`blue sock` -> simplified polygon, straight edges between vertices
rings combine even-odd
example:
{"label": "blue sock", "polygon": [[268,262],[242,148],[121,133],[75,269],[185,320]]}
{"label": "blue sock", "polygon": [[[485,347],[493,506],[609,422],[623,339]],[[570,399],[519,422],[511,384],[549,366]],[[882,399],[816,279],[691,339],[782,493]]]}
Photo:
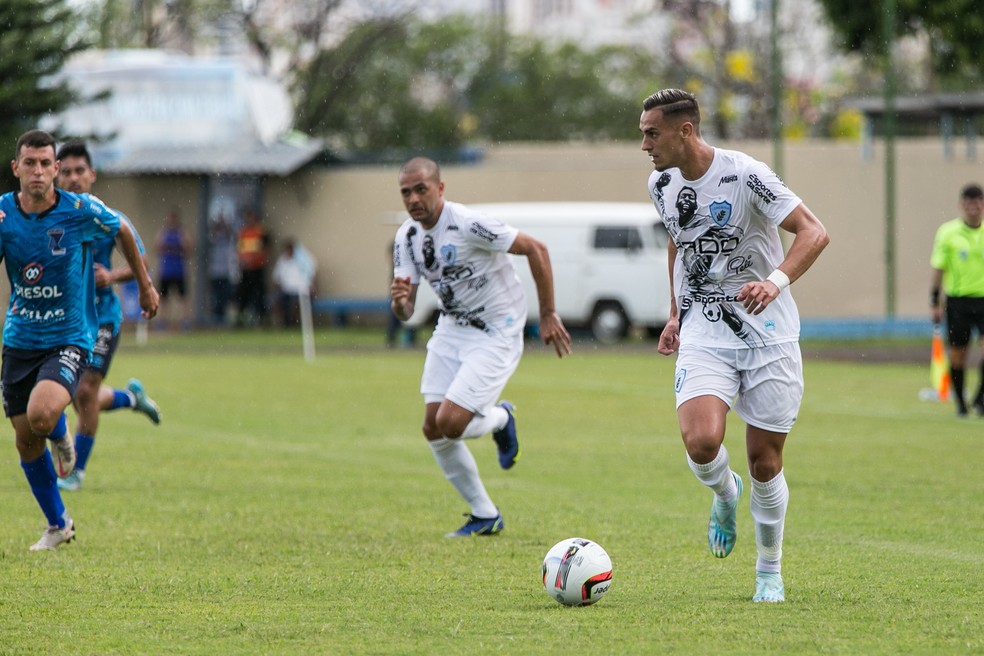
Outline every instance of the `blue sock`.
{"label": "blue sock", "polygon": [[78,433],[75,437],[75,446],[77,457],[75,468],[77,470],[84,470],[91,451],[94,445],[94,437],[89,435]]}
{"label": "blue sock", "polygon": [[68,430],[67,425],[67,419],[66,415],[63,411],[56,425],[52,431],[47,437],[52,440],[58,440],[65,436]]}
{"label": "blue sock", "polygon": [[31,462],[20,462],[33,494],[46,518],[49,526],[65,527],[67,523],[67,514],[56,483],[56,476],[50,452],[46,449],[42,456]]}
{"label": "blue sock", "polygon": [[124,390],[114,389],[113,392],[113,399],[112,404],[108,409],[108,411],[116,410],[122,408],[130,408],[134,407],[133,397],[130,393]]}

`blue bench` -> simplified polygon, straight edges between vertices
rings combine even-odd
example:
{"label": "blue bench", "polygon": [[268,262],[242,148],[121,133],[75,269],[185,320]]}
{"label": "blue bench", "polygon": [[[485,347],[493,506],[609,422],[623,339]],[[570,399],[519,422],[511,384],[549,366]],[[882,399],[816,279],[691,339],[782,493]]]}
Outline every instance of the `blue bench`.
{"label": "blue bench", "polygon": [[390,312],[390,302],[388,298],[329,297],[320,297],[312,300],[312,312],[316,315],[327,315],[333,324],[344,327],[348,323],[350,316],[358,316],[366,315],[387,318]]}

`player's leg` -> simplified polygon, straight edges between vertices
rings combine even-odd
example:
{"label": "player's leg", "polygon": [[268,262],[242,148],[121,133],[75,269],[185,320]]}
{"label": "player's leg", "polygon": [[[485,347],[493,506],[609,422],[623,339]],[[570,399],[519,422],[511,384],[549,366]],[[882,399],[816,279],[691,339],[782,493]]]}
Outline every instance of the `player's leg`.
{"label": "player's leg", "polygon": [[971,331],[971,323],[964,306],[967,299],[957,298],[948,298],[946,305],[946,316],[949,347],[949,359],[952,395],[956,406],[957,416],[967,416],[967,409],[964,391],[965,387],[965,369],[967,348],[970,341]]}
{"label": "player's leg", "polygon": [[782,451],[787,433],[767,431],[753,426],[747,426],[746,441],[750,473],[751,497],[750,504],[755,530],[757,552],[756,571],[756,592],[752,601],[761,602],[784,602],[784,588],[781,573],[781,564],[784,523],[788,505],[789,493],[782,467]]}
{"label": "player's leg", "polygon": [[783,471],[783,450],[786,437],[796,420],[803,395],[802,361],[798,344],[790,343],[767,347],[746,353],[741,364],[742,380],[740,395],[734,406],[736,412],[747,424],[746,445],[751,487],[751,512],[755,528],[757,553],[756,572],[756,589],[753,602],[780,602],[784,600],[784,589],[781,572],[782,543],[789,493]]}
{"label": "player's leg", "polygon": [[723,444],[729,401],[738,390],[738,377],[733,366],[718,354],[706,350],[682,349],[678,355],[675,380],[678,419],[690,469],[701,483],[711,489],[713,497],[707,533],[709,548],[715,557],[723,558],[731,553],[737,538],[737,507],[742,488],[741,478],[731,469],[728,451]]}
{"label": "player's leg", "polygon": [[509,401],[497,402],[508,382],[518,366],[523,352],[522,335],[498,338],[480,335],[478,340],[473,339],[461,347],[460,359],[462,364],[446,394],[447,402],[472,413],[466,424],[461,422],[466,418],[463,413],[439,413],[438,419],[457,417],[458,421],[447,428],[460,429],[459,436],[466,438],[472,438],[491,433],[497,447],[500,466],[505,469],[511,468],[519,457],[519,445],[513,406]]}
{"label": "player's leg", "polygon": [[73,402],[77,417],[74,440],[77,459],[74,470],[66,477],[59,477],[58,486],[61,490],[74,491],[80,489],[86,473],[87,464],[93,448],[98,428],[103,375],[97,370],[90,368],[83,371]]}
{"label": "player's leg", "polygon": [[[486,490],[480,476],[476,461],[464,441],[446,436],[438,422],[438,412],[445,403],[444,394],[452,383],[461,364],[457,357],[457,352],[453,341],[436,334],[430,341],[421,381],[421,391],[425,401],[425,414],[423,426],[423,433],[444,476],[469,506],[470,512],[464,525],[447,537],[490,534],[502,529],[502,518]],[[449,424],[467,424],[469,411],[449,405],[447,410]]]}
{"label": "player's leg", "polygon": [[973,406],[979,416],[984,416],[984,299],[974,299],[975,303],[974,320],[973,322],[977,332],[978,337],[979,369],[978,384],[977,391],[974,397]]}

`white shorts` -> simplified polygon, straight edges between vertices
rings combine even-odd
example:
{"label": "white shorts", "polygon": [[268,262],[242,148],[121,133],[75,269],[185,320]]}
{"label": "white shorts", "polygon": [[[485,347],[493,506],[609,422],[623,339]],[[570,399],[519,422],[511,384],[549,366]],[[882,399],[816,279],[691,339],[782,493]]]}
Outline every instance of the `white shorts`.
{"label": "white shorts", "polygon": [[802,399],[804,389],[801,352],[797,341],[757,348],[739,349],[696,347],[681,347],[677,357],[674,387],[676,394],[676,408],[694,397],[712,395],[724,400],[749,425],[773,432],[788,433],[795,422]]}
{"label": "white shorts", "polygon": [[524,346],[522,334],[506,337],[489,335],[471,327],[463,327],[449,330],[436,330],[428,342],[426,357],[421,382],[421,392],[426,403],[439,403],[445,398],[462,407],[481,415],[497,402],[508,381],[519,365]]}

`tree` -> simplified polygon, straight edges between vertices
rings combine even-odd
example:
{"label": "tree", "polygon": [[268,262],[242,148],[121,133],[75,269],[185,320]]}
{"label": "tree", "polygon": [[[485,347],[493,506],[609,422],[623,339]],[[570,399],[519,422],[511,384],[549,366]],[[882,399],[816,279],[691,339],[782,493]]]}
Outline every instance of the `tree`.
{"label": "tree", "polygon": [[296,125],[301,130],[322,136],[337,150],[453,149],[473,139],[494,141],[634,138],[642,99],[658,74],[652,58],[637,49],[613,46],[587,52],[573,44],[548,45],[535,39],[508,40],[496,26],[484,26],[459,16],[431,23],[401,17],[364,21],[334,47],[323,49],[299,75],[293,89],[297,103]]}
{"label": "tree", "polygon": [[[984,50],[981,46],[981,36],[984,32],[984,14],[980,10],[979,0],[935,0],[929,3],[922,0],[896,0],[896,20],[895,33],[901,36],[923,37],[929,41],[928,55],[931,70],[936,76],[928,86],[949,90],[955,90],[979,87],[984,80]],[[819,0],[845,49],[875,56],[883,55],[885,50],[883,34],[884,12],[881,3],[866,3],[853,0]]]}
{"label": "tree", "polygon": [[[36,127],[39,119],[46,114],[58,112],[76,100],[76,95],[64,81],[56,82],[51,81],[70,56],[88,47],[88,43],[74,30],[75,16],[64,0],[0,0],[0,16],[3,16],[4,28],[0,33],[0,52],[4,53],[0,61],[0,142],[4,151],[0,156],[8,161],[13,158],[16,138],[25,131]],[[12,189],[14,182],[9,168],[5,165],[1,191]]]}

